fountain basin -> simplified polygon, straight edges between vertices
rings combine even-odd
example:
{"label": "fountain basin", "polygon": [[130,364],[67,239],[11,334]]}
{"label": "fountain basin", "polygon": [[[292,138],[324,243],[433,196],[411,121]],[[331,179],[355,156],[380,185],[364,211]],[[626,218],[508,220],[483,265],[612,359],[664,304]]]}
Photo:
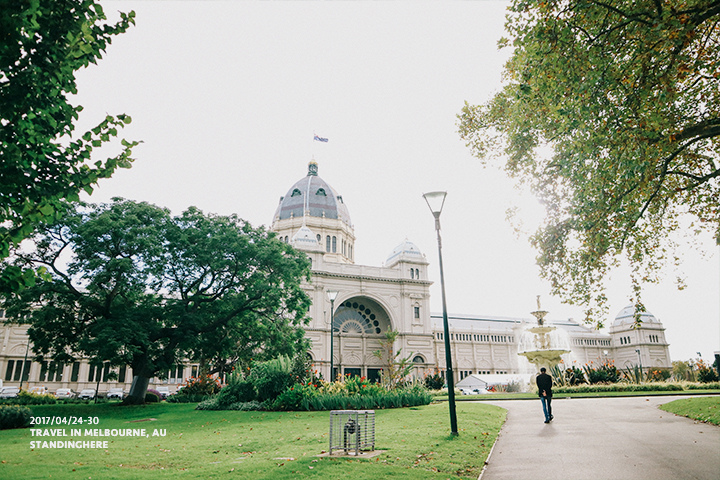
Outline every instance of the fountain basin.
{"label": "fountain basin", "polygon": [[563,354],[570,353],[570,350],[564,350],[559,349],[555,350],[540,350],[520,352],[519,355],[526,357],[530,363],[537,367],[544,366],[549,368],[558,364],[562,361],[561,357]]}

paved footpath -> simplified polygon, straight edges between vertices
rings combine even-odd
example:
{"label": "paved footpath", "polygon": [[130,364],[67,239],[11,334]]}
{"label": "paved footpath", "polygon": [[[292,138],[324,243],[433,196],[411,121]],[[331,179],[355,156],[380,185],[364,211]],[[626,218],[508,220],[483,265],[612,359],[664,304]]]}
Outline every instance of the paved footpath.
{"label": "paved footpath", "polygon": [[720,427],[701,423],[660,410],[657,406],[683,397],[646,397],[571,399],[556,396],[552,401],[554,420],[549,424],[544,424],[541,401],[521,400],[487,402],[508,409],[507,420],[494,447],[481,480],[666,480],[720,480]]}

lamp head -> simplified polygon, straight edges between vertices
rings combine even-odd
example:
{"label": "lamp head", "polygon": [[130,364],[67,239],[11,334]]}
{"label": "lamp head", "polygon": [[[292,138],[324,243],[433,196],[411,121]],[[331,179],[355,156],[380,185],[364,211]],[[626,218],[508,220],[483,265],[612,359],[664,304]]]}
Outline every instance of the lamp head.
{"label": "lamp head", "polygon": [[329,290],[325,293],[327,293],[328,299],[332,302],[334,302],[339,292],[335,290]]}
{"label": "lamp head", "polygon": [[424,193],[423,195],[431,211],[436,218],[438,218],[443,208],[447,192],[443,191],[435,191],[433,192]]}

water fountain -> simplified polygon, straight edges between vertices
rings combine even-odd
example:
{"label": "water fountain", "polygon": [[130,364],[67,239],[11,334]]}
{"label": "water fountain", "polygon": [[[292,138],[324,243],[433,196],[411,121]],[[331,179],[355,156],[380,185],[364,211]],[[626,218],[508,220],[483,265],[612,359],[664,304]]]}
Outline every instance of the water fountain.
{"label": "water fountain", "polygon": [[570,352],[569,345],[555,333],[556,327],[544,324],[544,319],[548,312],[541,309],[540,296],[537,296],[537,304],[538,310],[530,313],[537,319],[537,325],[526,329],[524,334],[520,340],[518,348],[518,354],[527,358],[530,363],[534,365],[538,371],[543,366],[549,369],[554,366],[562,362],[562,355]]}

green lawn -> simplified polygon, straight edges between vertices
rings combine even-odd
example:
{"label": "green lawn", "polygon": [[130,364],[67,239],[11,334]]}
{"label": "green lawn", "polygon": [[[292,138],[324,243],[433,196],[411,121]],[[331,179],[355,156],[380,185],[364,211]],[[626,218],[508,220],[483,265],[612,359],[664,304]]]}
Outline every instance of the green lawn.
{"label": "green lawn", "polygon": [[[376,449],[386,451],[371,460],[344,459],[317,457],[328,449],[329,412],[272,412],[194,411],[194,404],[159,404],[140,407],[121,407],[113,405],[56,405],[32,407],[34,416],[97,417],[100,424],[79,428],[145,429],[150,437],[74,438],[72,440],[108,440],[108,449],[66,449],[30,448],[30,441],[51,441],[51,437],[32,437],[29,429],[0,431],[0,478],[24,480],[46,478],[142,479],[163,477],[184,478],[220,478],[293,479],[298,477],[371,479],[388,478],[424,479],[477,478],[505,418],[505,410],[490,405],[464,402],[457,405],[460,435],[454,438],[449,435],[449,419],[447,403],[411,408],[376,411]],[[166,432],[166,436],[151,436],[155,430]],[[74,426],[61,426],[69,434]],[[58,428],[44,424],[43,429]],[[69,436],[56,439],[71,440]]]}
{"label": "green lawn", "polygon": [[661,409],[674,414],[688,417],[697,420],[714,424],[715,425],[720,425],[720,396],[707,397],[680,399],[674,401],[660,406]]}

